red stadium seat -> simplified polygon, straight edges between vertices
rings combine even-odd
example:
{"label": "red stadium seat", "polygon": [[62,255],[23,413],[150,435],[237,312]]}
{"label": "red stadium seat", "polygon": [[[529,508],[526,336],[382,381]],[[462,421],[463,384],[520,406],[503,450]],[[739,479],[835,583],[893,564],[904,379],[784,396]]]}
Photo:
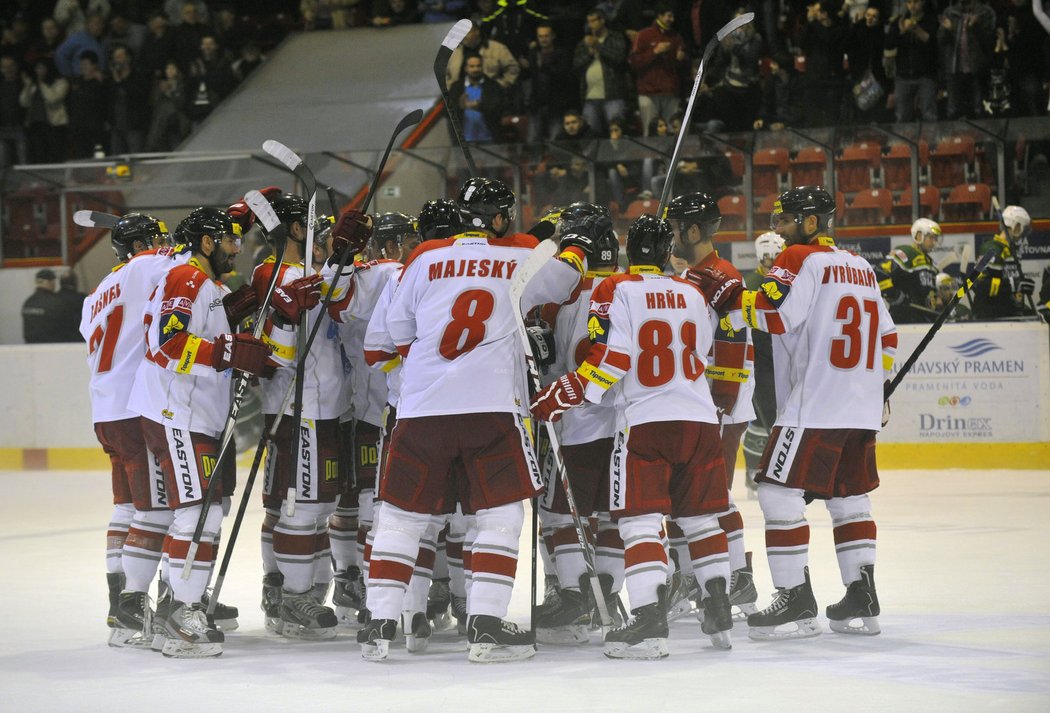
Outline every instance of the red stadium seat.
{"label": "red stadium seat", "polygon": [[721,230],[744,230],[746,222],[746,212],[747,206],[743,195],[726,195],[718,200],[718,206],[722,217]]}
{"label": "red stadium seat", "polygon": [[642,200],[634,200],[628,205],[620,217],[625,220],[632,221],[646,213],[655,214],[659,207],[659,200],[655,199],[644,199]]}
{"label": "red stadium seat", "polygon": [[[941,204],[941,198],[938,190],[928,186],[919,186],[919,201],[920,205],[919,216],[935,220],[939,220]],[[912,192],[910,186],[903,190],[894,205],[892,212],[892,219],[895,224],[910,224],[912,220]]]}
{"label": "red stadium seat", "polygon": [[730,165],[734,177],[738,183],[744,174],[744,157],[742,153],[738,151],[727,150],[723,152]]}
{"label": "red stadium seat", "polygon": [[757,195],[776,194],[780,192],[784,174],[788,172],[788,151],[783,148],[769,148],[755,152],[753,158],[752,187],[753,193]]}
{"label": "red stadium seat", "polygon": [[827,181],[826,172],[826,154],[823,148],[816,147],[808,147],[799,150],[795,158],[790,161],[790,185],[794,187],[817,185],[826,185]]}
{"label": "red stadium seat", "polygon": [[991,196],[991,188],[985,184],[962,184],[954,187],[946,200],[941,205],[945,222],[961,222],[982,220],[987,218],[990,210]]}
{"label": "red stadium seat", "polygon": [[[883,186],[892,190],[899,190],[912,184],[910,169],[910,146],[906,144],[895,144],[890,147],[888,154],[881,160],[883,175]],[[925,140],[919,140],[918,145],[918,160],[920,176],[927,167],[929,160],[929,146]]]}
{"label": "red stadium seat", "polygon": [[851,193],[861,191],[875,186],[876,175],[879,171],[881,160],[881,148],[878,144],[866,142],[846,146],[843,150],[842,156],[836,160],[836,186],[838,190]]}
{"label": "red stadium seat", "polygon": [[759,202],[754,215],[754,224],[757,229],[763,231],[767,230],[770,223],[770,216],[772,212],[774,203],[780,195],[776,193],[771,193],[764,196]]}
{"label": "red stadium seat", "polygon": [[890,218],[893,202],[893,197],[891,191],[884,189],[870,189],[859,192],[850,206],[845,209],[847,225],[876,225],[883,224]]}
{"label": "red stadium seat", "polygon": [[940,141],[930,155],[930,184],[942,189],[966,183],[973,172],[972,166],[975,156],[975,143],[973,138],[969,136],[953,136]]}

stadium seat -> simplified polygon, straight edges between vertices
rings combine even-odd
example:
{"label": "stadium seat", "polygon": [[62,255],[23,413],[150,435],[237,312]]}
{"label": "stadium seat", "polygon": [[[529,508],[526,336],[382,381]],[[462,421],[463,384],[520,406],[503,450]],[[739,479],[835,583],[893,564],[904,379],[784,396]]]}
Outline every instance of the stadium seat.
{"label": "stadium seat", "polygon": [[991,199],[991,188],[985,184],[970,184],[955,185],[941,207],[945,222],[961,222],[982,220],[988,217]]}
{"label": "stadium seat", "polygon": [[881,148],[877,143],[863,142],[844,147],[841,158],[836,159],[836,188],[844,192],[853,193],[875,187],[881,161]]}
{"label": "stadium seat", "polygon": [[[882,158],[881,162],[883,175],[883,187],[893,190],[899,190],[912,184],[910,169],[910,162],[911,150],[908,144],[895,144],[890,147],[888,154]],[[918,160],[920,177],[928,167],[929,159],[929,145],[924,139],[918,142]]]}
{"label": "stadium seat", "polygon": [[730,165],[734,177],[738,184],[744,175],[744,157],[742,153],[738,151],[727,150],[723,152]]}
{"label": "stadium seat", "polygon": [[783,175],[787,173],[789,163],[787,150],[783,148],[769,148],[755,152],[753,158],[752,189],[754,194],[758,195],[773,194],[779,194],[783,180]]}
{"label": "stadium seat", "polygon": [[726,195],[718,200],[718,206],[722,217],[721,230],[744,230],[746,222],[746,209],[748,209],[743,195]]}
{"label": "stadium seat", "polygon": [[[939,220],[941,204],[941,198],[938,190],[928,186],[919,186],[919,201],[920,205],[919,216],[935,220]],[[910,185],[904,189],[893,206],[892,219],[895,224],[910,224],[912,220],[912,193]]]}
{"label": "stadium seat", "polygon": [[39,187],[22,188],[6,196],[4,201],[6,224],[3,231],[3,254],[5,259],[28,258],[58,258],[62,257],[61,240],[62,225],[59,193],[55,189]]}
{"label": "stadium seat", "polygon": [[858,225],[878,225],[883,224],[890,218],[893,202],[893,197],[891,191],[884,189],[868,189],[857,194],[852,203],[847,207],[845,212],[846,223],[851,226]]}
{"label": "stadium seat", "polygon": [[525,143],[528,141],[529,127],[529,116],[526,114],[515,114],[503,116],[501,120],[501,134],[504,142],[513,143]]}
{"label": "stadium seat", "polygon": [[772,212],[774,203],[780,195],[776,193],[771,193],[764,196],[759,202],[754,215],[754,224],[756,229],[765,232],[770,224],[770,215]]}
{"label": "stadium seat", "polygon": [[969,136],[952,136],[940,141],[930,155],[930,184],[942,189],[966,183],[973,172],[973,166],[975,155],[975,143],[973,138]]}
{"label": "stadium seat", "polygon": [[790,161],[790,183],[791,187],[818,185],[826,185],[826,154],[823,148],[816,147],[808,147],[799,150],[795,158]]}
{"label": "stadium seat", "polygon": [[643,214],[655,214],[659,207],[659,200],[655,199],[643,199],[632,201],[626,208],[620,217],[624,220],[633,221]]}

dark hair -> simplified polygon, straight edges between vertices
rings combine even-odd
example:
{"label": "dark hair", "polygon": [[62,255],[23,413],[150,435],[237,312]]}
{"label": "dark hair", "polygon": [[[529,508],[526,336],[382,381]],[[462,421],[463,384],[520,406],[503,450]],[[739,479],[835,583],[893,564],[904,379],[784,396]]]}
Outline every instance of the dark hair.
{"label": "dark hair", "polygon": [[86,50],[79,55],[79,61],[86,59],[90,61],[95,65],[99,65],[100,59],[97,53],[91,50]]}
{"label": "dark hair", "polygon": [[576,116],[582,119],[584,118],[582,111],[574,108],[570,108],[563,112],[563,119],[569,116]]}
{"label": "dark hair", "polygon": [[46,70],[45,81],[49,83],[53,81],[58,75],[57,69],[52,59],[41,56],[34,61],[33,65],[34,73],[36,67],[39,65],[43,65]]}
{"label": "dark hair", "polygon": [[598,8],[594,8],[586,13],[586,17],[597,16],[603,18],[601,19],[607,21],[607,16],[604,10]]}
{"label": "dark hair", "polygon": [[653,4],[653,11],[657,16],[665,13],[673,11],[671,3],[664,0],[660,0]]}
{"label": "dark hair", "polygon": [[648,128],[650,136],[656,135],[659,122],[664,122],[669,132],[670,130],[670,121],[661,116],[656,116],[650,120]]}

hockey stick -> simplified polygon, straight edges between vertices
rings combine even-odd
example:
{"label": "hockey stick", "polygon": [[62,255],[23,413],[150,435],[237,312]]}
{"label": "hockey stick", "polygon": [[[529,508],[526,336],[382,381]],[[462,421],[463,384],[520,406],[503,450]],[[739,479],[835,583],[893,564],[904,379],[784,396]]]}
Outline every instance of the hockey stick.
{"label": "hockey stick", "polygon": [[[550,452],[562,486],[588,571],[591,588],[602,624],[603,636],[612,626],[612,620],[598,579],[595,561],[595,553],[578,511],[561,454],[560,445],[553,422],[545,421],[545,429],[549,442]],[[534,391],[539,394],[541,388],[539,374],[520,307],[520,301],[529,280],[555,255],[558,245],[552,241],[542,241],[516,270],[510,286],[510,295],[520,340],[524,348],[530,377]]]}
{"label": "hockey stick", "polygon": [[[245,372],[238,371],[234,387],[234,394],[222,437],[219,453],[216,459],[216,467],[210,478],[204,495],[201,512],[198,518],[181,573],[181,577],[184,581],[189,579],[203,533],[205,522],[217,485],[221,480],[220,474],[231,445],[237,417],[247,389],[249,378]],[[278,265],[284,254],[286,234],[273,211],[272,207],[265,197],[257,191],[249,191],[245,196],[245,201],[275,241],[278,252]],[[253,337],[259,339],[262,333],[267,312],[275,290],[279,271],[275,270],[268,286],[267,293],[259,309],[253,330]]]}
{"label": "hockey stick", "polygon": [[[301,181],[308,196],[308,207],[305,243],[303,257],[303,277],[308,277],[312,269],[312,257],[316,210],[316,197],[317,185],[316,178],[303,159],[281,143],[271,139],[263,143],[263,150],[277,159]],[[293,429],[291,454],[295,457],[299,452],[301,432],[300,424],[302,415],[305,369],[307,332],[309,328],[309,312],[304,312],[301,317],[297,337],[297,360],[295,376],[295,396],[293,402]],[[290,517],[294,515],[298,489],[298,475],[289,482],[285,503],[285,513]]]}
{"label": "hockey stick", "polygon": [[705,66],[718,44],[728,35],[754,19],[754,12],[749,12],[737,16],[723,26],[707,44],[703,53],[689,98],[667,172],[656,215],[662,218],[669,199],[672,186],[677,173],[679,156],[689,127],[696,97],[703,78]]}
{"label": "hockey stick", "polygon": [[[1025,278],[1019,253],[1013,237],[1005,223],[997,196],[991,196],[991,203],[995,216],[999,223],[1000,229],[1010,246],[1011,251],[1016,255],[1018,268],[1021,279]],[[1033,297],[1029,294],[1024,294],[1029,307],[1036,316],[1040,315],[1035,305]]]}
{"label": "hockey stick", "polygon": [[935,321],[905,363],[884,390],[884,401],[888,400],[951,313],[956,304],[983,276],[983,271],[998,252],[998,248],[994,248],[981,257],[979,261],[965,278],[963,284],[939,313]]}
{"label": "hockey stick", "polygon": [[434,72],[448,116],[452,128],[470,171],[471,176],[478,176],[478,170],[463,134],[454,110],[451,104],[446,81],[446,73],[449,61],[452,54],[472,28],[473,24],[469,19],[464,19],[457,22],[449,31],[443,40],[436,56],[434,64]]}
{"label": "hockey stick", "polygon": [[87,210],[79,210],[74,213],[73,219],[76,224],[85,227],[92,228],[113,229],[122,217],[106,213]]}
{"label": "hockey stick", "polygon": [[[243,490],[240,502],[216,578],[208,608],[209,622],[213,619],[215,607],[226,575],[255,480],[262,461],[262,454],[268,447],[272,447],[273,439],[294,394],[294,381],[288,387],[279,410],[270,429],[263,434],[257,446],[250,472]],[[384,169],[396,139],[404,130],[419,123],[423,117],[422,110],[417,109],[404,116],[394,130],[379,164],[375,177],[361,209],[366,210],[378,186],[379,179]],[[323,320],[317,319],[311,330],[304,350],[308,352],[316,337]],[[348,248],[341,255],[335,274],[339,275],[352,256]],[[321,314],[325,312],[333,297],[335,290],[330,288],[322,303]]]}

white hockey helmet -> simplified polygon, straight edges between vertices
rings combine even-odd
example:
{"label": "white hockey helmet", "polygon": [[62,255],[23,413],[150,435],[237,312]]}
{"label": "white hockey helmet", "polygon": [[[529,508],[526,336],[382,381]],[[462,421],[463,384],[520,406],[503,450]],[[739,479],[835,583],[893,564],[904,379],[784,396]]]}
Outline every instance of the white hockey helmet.
{"label": "white hockey helmet", "polygon": [[1018,237],[1023,236],[1030,230],[1031,224],[1031,218],[1029,213],[1022,207],[1014,205],[1009,205],[1004,208],[1002,212],[1002,223],[1012,234],[1016,232]]}
{"label": "white hockey helmet", "polygon": [[928,218],[920,218],[913,223],[911,227],[911,235],[913,240],[917,243],[921,242],[929,235],[933,235],[939,244],[942,234],[942,229],[938,223]]}
{"label": "white hockey helmet", "polygon": [[935,282],[937,289],[944,289],[946,288],[954,290],[956,287],[956,281],[954,277],[944,272],[940,272],[936,274]]}
{"label": "white hockey helmet", "polygon": [[783,238],[775,232],[768,231],[755,238],[755,245],[756,257],[759,263],[767,259],[773,260],[784,250],[785,242]]}

